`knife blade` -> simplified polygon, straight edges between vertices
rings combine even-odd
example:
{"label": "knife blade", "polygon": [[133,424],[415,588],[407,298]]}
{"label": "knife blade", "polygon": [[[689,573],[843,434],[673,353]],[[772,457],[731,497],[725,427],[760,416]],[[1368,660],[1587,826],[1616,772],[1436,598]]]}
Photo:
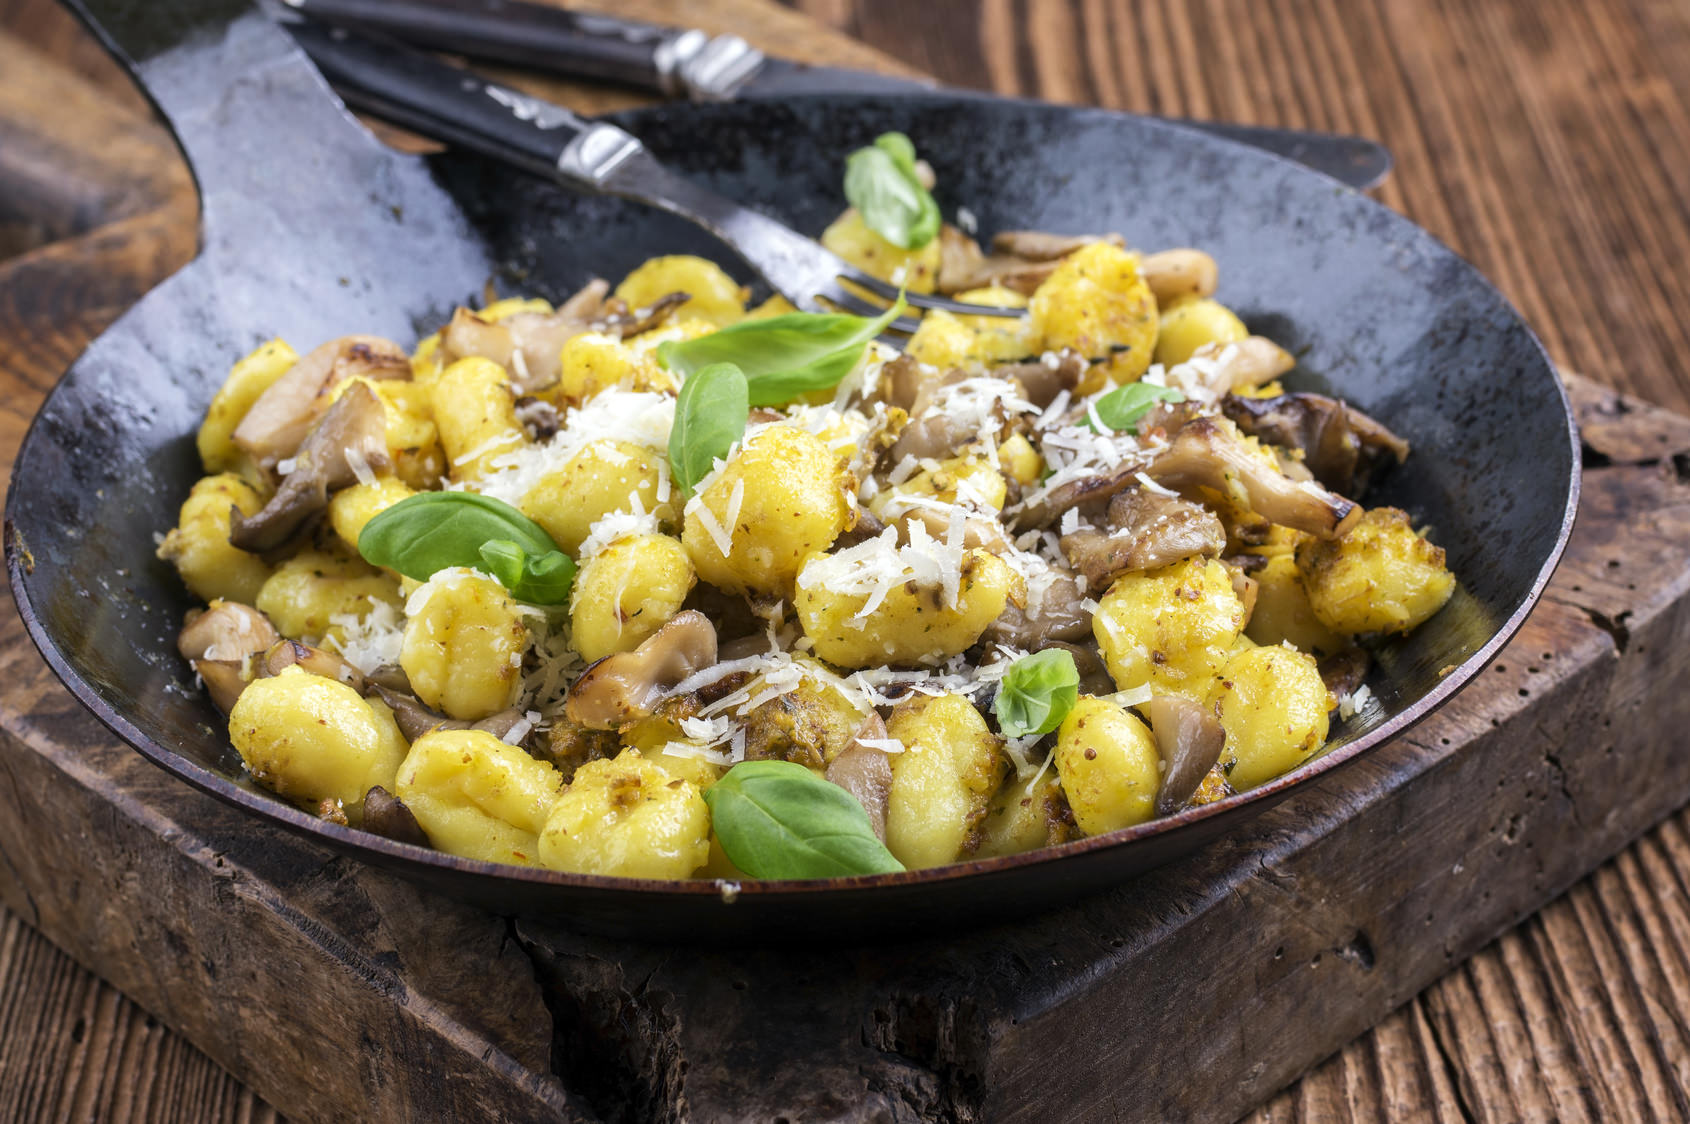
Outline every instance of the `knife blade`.
{"label": "knife blade", "polygon": [[[657,26],[619,18],[512,0],[281,0],[288,8],[323,21],[388,36],[414,45],[571,77],[603,81],[668,96],[704,100],[775,98],[804,94],[867,94],[933,91],[942,88],[930,80],[850,69],[806,64],[767,56],[738,36]],[[1256,147],[1300,163],[1360,190],[1378,185],[1391,170],[1392,158],[1384,146],[1367,138],[1314,131],[1175,118],[1156,119]],[[949,87],[950,94],[988,98],[994,95]]]}

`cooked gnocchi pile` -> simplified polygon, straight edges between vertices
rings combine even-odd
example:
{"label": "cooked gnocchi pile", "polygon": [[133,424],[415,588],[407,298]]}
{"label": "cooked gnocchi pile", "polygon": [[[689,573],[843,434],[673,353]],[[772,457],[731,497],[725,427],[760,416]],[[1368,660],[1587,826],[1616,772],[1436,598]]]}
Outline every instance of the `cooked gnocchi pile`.
{"label": "cooked gnocchi pile", "polygon": [[1263,785],[1319,753],[1335,718],[1368,706],[1366,641],[1414,629],[1442,608],[1455,586],[1442,553],[1397,509],[1360,507],[1369,476],[1409,453],[1389,429],[1337,400],[1280,387],[1294,360],[1215,299],[1217,263],[1195,248],[1134,253],[1116,237],[1000,232],[986,250],[931,207],[930,176],[901,137],[850,156],[846,210],[822,238],[839,255],[912,291],[941,291],[1020,314],[977,318],[930,311],[901,351],[879,340],[889,319],[798,312],[777,297],[748,308],[748,292],[712,262],[681,255],[648,260],[613,289],[597,280],[560,306],[512,298],[457,313],[412,350],[373,336],[343,336],[301,355],[278,339],[236,362],[197,435],[204,471],[158,551],[208,607],[189,616],[178,645],[228,719],[231,740],[255,782],[329,820],[472,859],[650,879],[832,877],[931,867],[1115,831]]}

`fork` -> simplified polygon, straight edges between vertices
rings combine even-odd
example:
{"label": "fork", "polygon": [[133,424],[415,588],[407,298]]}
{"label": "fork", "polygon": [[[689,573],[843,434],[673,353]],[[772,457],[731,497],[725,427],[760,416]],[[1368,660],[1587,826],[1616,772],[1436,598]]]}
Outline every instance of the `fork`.
{"label": "fork", "polygon": [[[585,192],[623,197],[664,210],[701,226],[733,250],[794,306],[807,311],[839,310],[876,317],[886,311],[847,286],[853,286],[892,302],[900,287],[870,275],[778,221],[707,190],[668,170],[638,139],[616,125],[584,119],[564,107],[483,80],[469,72],[402,45],[290,15],[282,20],[321,72],[349,104],[431,138],[469,149]],[[970,304],[928,294],[904,294],[909,307],[968,315],[1019,317],[1025,310]],[[920,324],[913,316],[900,316],[889,323],[887,332],[908,335]]]}

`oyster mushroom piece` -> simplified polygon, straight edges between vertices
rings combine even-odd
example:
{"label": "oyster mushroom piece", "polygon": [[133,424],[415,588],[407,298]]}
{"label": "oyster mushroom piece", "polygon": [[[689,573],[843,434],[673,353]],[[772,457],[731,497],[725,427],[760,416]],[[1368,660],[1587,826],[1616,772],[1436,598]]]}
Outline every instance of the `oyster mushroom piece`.
{"label": "oyster mushroom piece", "polygon": [[1225,734],[1214,714],[1197,702],[1179,695],[1159,695],[1152,698],[1147,709],[1159,753],[1166,767],[1155,805],[1157,815],[1169,815],[1185,805],[1218,761],[1225,744]]}
{"label": "oyster mushroom piece", "polygon": [[399,799],[380,786],[373,786],[366,794],[363,805],[361,827],[366,831],[400,842],[425,847],[431,846],[429,839],[412,813]]}
{"label": "oyster mushroom piece", "polygon": [[717,661],[717,636],[711,621],[696,610],[681,611],[632,651],[605,656],[588,667],[570,690],[564,711],[571,722],[592,729],[613,729],[649,714],[675,686]]}
{"label": "oyster mushroom piece", "polygon": [[1226,533],[1218,517],[1199,504],[1139,487],[1122,490],[1110,502],[1107,514],[1108,530],[1083,528],[1061,537],[1060,545],[1070,564],[1086,578],[1090,589],[1103,589],[1123,573],[1157,569],[1193,556],[1218,554],[1225,545]]}
{"label": "oyster mushroom piece", "polygon": [[1101,506],[1136,481],[1138,473],[1146,469],[1147,462],[1137,458],[1123,461],[1105,472],[1067,481],[1052,488],[1043,496],[1015,513],[1012,529],[1018,534],[1031,530],[1050,527],[1069,509],[1086,505]]}
{"label": "oyster mushroom piece", "polygon": [[1368,415],[1336,399],[1312,393],[1292,393],[1260,399],[1230,395],[1222,401],[1222,410],[1242,431],[1269,443],[1303,451],[1305,466],[1321,484],[1345,495],[1357,495],[1364,491],[1372,475],[1390,459],[1402,464],[1409,452],[1408,443]]}
{"label": "oyster mushroom piece", "polygon": [[1006,604],[1004,611],[982,634],[985,641],[1030,651],[1038,650],[1058,642],[1082,640],[1092,634],[1092,613],[1082,606],[1084,595],[1074,574],[1058,569],[1055,578],[1035,604],[1030,596],[1026,607],[1017,607],[1013,602]]}
{"label": "oyster mushroom piece", "polygon": [[335,402],[299,448],[294,469],[284,479],[282,485],[259,512],[249,518],[236,509],[232,510],[229,543],[251,553],[273,550],[287,542],[306,521],[326,508],[330,492],[357,482],[360,476],[391,466],[386,444],[386,414],[384,404],[366,384],[355,383]]}
{"label": "oyster mushroom piece", "polygon": [[218,709],[226,714],[231,710],[241,693],[254,677],[250,660],[244,659],[194,659],[190,661],[193,668],[204,684],[207,692]]}
{"label": "oyster mushroom piece", "polygon": [[205,610],[190,615],[178,638],[178,649],[182,656],[190,660],[241,660],[250,655],[267,650],[278,641],[279,635],[265,614],[256,609],[241,603],[217,599]]}
{"label": "oyster mushroom piece", "polygon": [[996,366],[991,372],[998,377],[1017,380],[1022,386],[1025,400],[1041,409],[1048,407],[1062,390],[1072,391],[1077,388],[1087,370],[1088,360],[1075,351],[1066,349],[1052,357],[1053,363],[1042,359]]}
{"label": "oyster mushroom piece", "polygon": [[307,354],[258,397],[233,431],[233,442],[266,469],[296,452],[318,419],[330,408],[329,393],[347,378],[358,377],[379,380],[410,378],[411,370],[408,354],[394,342],[379,337],[355,335],[332,340]]}
{"label": "oyster mushroom piece", "polygon": [[847,791],[863,805],[876,836],[885,843],[885,824],[892,778],[889,753],[876,746],[864,744],[864,740],[881,741],[887,737],[887,728],[879,714],[871,711],[853,735],[851,740],[826,768],[825,778]]}
{"label": "oyster mushroom piece", "polygon": [[994,238],[992,255],[985,254],[975,240],[954,226],[945,223],[940,234],[941,255],[936,287],[942,293],[951,294],[970,289],[1000,285],[1030,296],[1054,271],[1064,256],[1092,242],[1109,241],[1117,245],[1123,244],[1118,235],[1059,235],[1033,231],[1010,231],[1001,233]]}
{"label": "oyster mushroom piece", "polygon": [[1339,536],[1361,519],[1362,507],[1313,483],[1292,481],[1243,441],[1235,426],[1223,419],[1201,416],[1182,427],[1165,450],[1152,461],[1145,473],[1159,484],[1178,490],[1205,487],[1217,491],[1271,522],[1330,540]]}
{"label": "oyster mushroom piece", "polygon": [[259,677],[277,676],[290,666],[297,666],[307,672],[346,683],[361,694],[365,693],[365,679],[357,669],[336,654],[289,639],[282,639],[269,648],[258,663],[257,673]]}

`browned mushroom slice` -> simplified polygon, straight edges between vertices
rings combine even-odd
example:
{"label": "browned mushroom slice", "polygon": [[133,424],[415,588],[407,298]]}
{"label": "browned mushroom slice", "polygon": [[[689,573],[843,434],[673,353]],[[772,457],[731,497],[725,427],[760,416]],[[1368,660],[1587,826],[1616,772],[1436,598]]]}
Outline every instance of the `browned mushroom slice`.
{"label": "browned mushroom slice", "polygon": [[448,362],[471,356],[485,357],[506,369],[518,394],[527,394],[554,384],[559,376],[561,348],[569,339],[598,327],[595,319],[602,313],[609,284],[595,279],[553,312],[520,312],[491,322],[464,308],[458,308],[441,335],[441,356]]}
{"label": "browned mushroom slice", "polygon": [[1357,646],[1353,646],[1341,650],[1321,661],[1318,666],[1323,681],[1329,693],[1339,700],[1354,694],[1361,686],[1370,668],[1372,658],[1366,650]]}
{"label": "browned mushroom slice", "polygon": [[1092,630],[1091,614],[1082,604],[1084,598],[1074,574],[1058,570],[1056,578],[1037,599],[1029,596],[1026,606],[1018,607],[1013,602],[1006,604],[1004,611],[984,632],[982,639],[989,643],[1003,644],[1019,649],[1033,651],[1049,646],[1054,641],[1074,641],[1089,636]]}
{"label": "browned mushroom slice", "polygon": [[1076,352],[1066,349],[1054,357],[1054,362],[1039,360],[1000,365],[993,368],[992,373],[999,377],[1015,379],[1021,384],[1026,401],[1042,409],[1049,406],[1063,390],[1072,391],[1077,388],[1087,369],[1088,361]]}
{"label": "browned mushroom slice", "polygon": [[255,608],[236,602],[216,599],[206,610],[191,614],[178,639],[178,651],[186,659],[229,660],[239,661],[247,656],[267,650],[280,639],[278,634],[266,616]]}
{"label": "browned mushroom slice", "polygon": [[640,334],[658,327],[691,298],[690,294],[680,291],[665,294],[648,307],[630,310],[619,298],[613,298],[605,303],[604,311],[595,323],[599,328],[623,338]]}
{"label": "browned mushroom slice", "polygon": [[1204,344],[1179,371],[1185,379],[1197,378],[1210,396],[1217,397],[1239,390],[1259,386],[1290,371],[1295,365],[1295,357],[1272,340],[1259,336],[1251,336],[1241,341]]}
{"label": "browned mushroom slice", "polygon": [[329,394],[346,379],[355,376],[378,380],[410,378],[410,366],[408,354],[393,342],[374,336],[347,336],[328,342],[304,356],[258,397],[233,431],[234,443],[266,468],[296,452],[314,425],[330,406]]}
{"label": "browned mushroom slice", "polygon": [[562,426],[561,415],[551,402],[529,395],[525,395],[515,400],[514,407],[517,420],[530,440],[539,443],[547,442],[559,432]]}
{"label": "browned mushroom slice", "polygon": [[380,786],[374,786],[366,792],[360,826],[367,831],[403,843],[429,848],[430,841],[411,811],[396,797]]}
{"label": "browned mushroom slice", "polygon": [[590,665],[570,689],[564,712],[571,722],[593,729],[614,729],[651,713],[664,696],[690,676],[717,662],[717,638],[714,626],[702,613],[685,609],[632,651],[609,655]]}
{"label": "browned mushroom slice", "polygon": [[1088,638],[1077,642],[1052,641],[1044,646],[1064,649],[1073,656],[1080,681],[1078,688],[1082,694],[1101,696],[1116,692],[1117,686],[1110,674],[1095,640]]}
{"label": "browned mushroom slice", "polygon": [[1054,487],[1049,492],[1014,515],[1012,529],[1017,533],[1049,527],[1071,508],[1093,505],[1099,507],[1136,481],[1137,474],[1148,467],[1147,462],[1136,459],[1121,462],[1107,471],[1065,482]]}
{"label": "browned mushroom slice", "polygon": [[995,253],[1031,261],[1043,262],[1059,260],[1095,242],[1108,242],[1117,246],[1124,245],[1123,239],[1117,234],[1089,234],[1069,235],[1027,230],[1014,230],[997,232],[992,241],[992,248]]}
{"label": "browned mushroom slice", "polygon": [[366,384],[354,383],[328,410],[295,455],[295,466],[263,508],[250,518],[233,509],[229,542],[243,551],[264,552],[282,546],[312,517],[326,508],[330,492],[357,482],[360,473],[390,467],[386,443],[386,411],[381,401]]}
{"label": "browned mushroom slice", "polygon": [[1035,260],[1012,254],[997,253],[987,256],[974,239],[953,226],[947,224],[940,229],[940,265],[936,280],[936,289],[947,294],[998,285],[1029,295],[1060,265],[1059,259]]}
{"label": "browned mushroom slice", "polygon": [[1061,537],[1061,547],[1070,564],[1086,578],[1090,589],[1104,589],[1121,573],[1155,570],[1193,556],[1217,554],[1225,545],[1226,533],[1219,519],[1206,508],[1183,499],[1138,487],[1121,490],[1109,503],[1106,530],[1083,528]]}
{"label": "browned mushroom slice", "polygon": [[295,641],[283,638],[265,652],[257,667],[259,677],[277,676],[289,666],[296,666],[307,672],[346,683],[362,694],[365,689],[364,678],[358,670],[336,654]]}
{"label": "browned mushroom slice", "polygon": [[1152,698],[1147,709],[1159,753],[1166,767],[1155,808],[1158,815],[1168,815],[1185,805],[1217,763],[1225,744],[1224,731],[1212,712],[1197,702],[1178,695],[1159,695]]}
{"label": "browned mushroom slice", "polygon": [[412,694],[391,689],[380,684],[371,686],[371,692],[379,697],[390,709],[402,735],[410,743],[435,729],[464,730],[471,728],[471,722],[453,719],[426,706]]}
{"label": "browned mushroom slice", "polygon": [[880,715],[871,711],[854,734],[851,741],[826,768],[825,775],[827,780],[846,790],[862,804],[877,837],[884,843],[885,826],[892,776],[889,754],[882,748],[864,744],[864,740],[879,741],[887,738],[887,729]]}
{"label": "browned mushroom slice", "polygon": [[254,677],[251,661],[245,658],[231,659],[196,659],[190,661],[195,672],[199,675],[215,705],[226,714],[230,711],[241,693]]}
{"label": "browned mushroom slice", "polygon": [[1361,507],[1310,482],[1293,482],[1246,444],[1234,425],[1224,419],[1203,416],[1183,425],[1166,450],[1157,456],[1145,473],[1158,483],[1177,490],[1211,488],[1273,523],[1310,533],[1322,539],[1336,538],[1362,517]]}
{"label": "browned mushroom slice", "polygon": [[[963,517],[963,545],[965,549],[984,549],[1000,555],[1013,547],[998,517],[992,512],[968,511]],[[919,507],[897,516],[894,521],[902,530],[899,538],[907,542],[909,524],[913,521],[920,522],[932,538],[942,542],[947,541],[951,522],[950,514],[926,507]],[[889,503],[895,508],[898,502],[894,499]]]}
{"label": "browned mushroom slice", "polygon": [[1291,393],[1264,399],[1230,396],[1223,400],[1223,410],[1243,431],[1269,443],[1303,451],[1305,467],[1325,486],[1346,495],[1361,495],[1374,472],[1390,458],[1401,464],[1410,452],[1408,443],[1364,413],[1336,399],[1312,393]]}

